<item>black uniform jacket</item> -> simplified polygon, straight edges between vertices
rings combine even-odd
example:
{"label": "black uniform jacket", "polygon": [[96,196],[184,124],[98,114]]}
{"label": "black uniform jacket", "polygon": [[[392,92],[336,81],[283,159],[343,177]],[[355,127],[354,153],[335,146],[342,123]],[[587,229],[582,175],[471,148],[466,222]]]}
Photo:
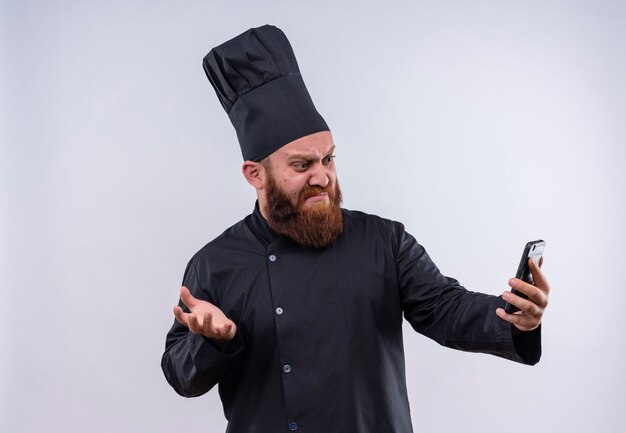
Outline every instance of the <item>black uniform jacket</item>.
{"label": "black uniform jacket", "polygon": [[343,210],[344,232],[334,243],[323,249],[304,248],[270,230],[257,207],[255,211],[200,250],[190,261],[185,272],[184,283],[194,296],[215,304],[238,325],[236,336],[225,351],[220,351],[206,338],[175,322],[167,336],[162,368],[169,383],[181,395],[190,397],[204,394],[217,383],[228,423],[227,432],[244,433],[304,432],[309,433],[412,433],[406,385],[402,330],[402,314],[416,331],[446,346],[467,351],[489,353],[523,363],[535,364],[541,355],[540,332],[514,333],[511,326],[494,315],[496,308],[505,305],[501,298],[467,291],[456,280],[443,276],[424,250],[400,223],[355,211]]}

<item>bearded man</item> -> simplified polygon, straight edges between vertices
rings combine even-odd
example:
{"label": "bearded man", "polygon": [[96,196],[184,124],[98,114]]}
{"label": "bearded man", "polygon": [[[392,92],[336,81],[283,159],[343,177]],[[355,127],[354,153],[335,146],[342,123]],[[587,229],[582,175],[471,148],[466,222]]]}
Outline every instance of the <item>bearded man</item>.
{"label": "bearded man", "polygon": [[[187,266],[172,329],[168,334],[161,366],[169,383],[179,394],[189,397],[201,395],[218,383],[229,433],[259,433],[289,431],[325,433],[412,433],[406,385],[402,333],[402,315],[418,332],[446,346],[462,350],[488,353],[527,364],[537,363],[541,354],[540,325],[550,287],[538,266],[530,260],[535,286],[513,278],[508,284],[529,297],[525,299],[508,292],[499,297],[467,291],[456,280],[443,276],[424,250],[400,223],[340,207],[341,197],[333,159],[335,146],[330,130],[313,105],[300,74],[291,46],[282,31],[269,25],[247,31],[210,51],[204,60],[205,71],[236,130],[244,159],[242,170],[247,182],[256,189],[258,199],[253,213],[224,232],[194,255]],[[502,308],[507,301],[520,309],[518,314],[506,314]]]}

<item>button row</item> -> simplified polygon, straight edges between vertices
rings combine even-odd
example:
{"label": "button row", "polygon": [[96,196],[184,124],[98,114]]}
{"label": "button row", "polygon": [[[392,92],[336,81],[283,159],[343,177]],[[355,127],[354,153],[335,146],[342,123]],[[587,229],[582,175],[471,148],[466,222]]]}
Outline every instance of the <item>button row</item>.
{"label": "button row", "polygon": [[[290,422],[288,425],[289,430],[291,431],[295,431],[299,428],[296,422]],[[291,366],[289,364],[285,364],[282,369],[285,374],[289,374],[292,370]],[[277,316],[281,316],[284,312],[283,308],[279,307],[275,307],[275,313]],[[271,262],[276,262],[277,259],[276,255],[272,254],[268,256],[268,260]]]}
{"label": "button row", "polygon": [[[288,425],[289,430],[291,431],[295,431],[299,428],[296,422],[290,422]],[[285,364],[282,369],[285,374],[289,374],[292,370],[291,366],[289,364]],[[284,312],[283,308],[279,307],[275,307],[275,314],[278,316],[282,315]],[[277,258],[274,254],[270,254],[268,258],[270,262],[274,262],[278,259]]]}

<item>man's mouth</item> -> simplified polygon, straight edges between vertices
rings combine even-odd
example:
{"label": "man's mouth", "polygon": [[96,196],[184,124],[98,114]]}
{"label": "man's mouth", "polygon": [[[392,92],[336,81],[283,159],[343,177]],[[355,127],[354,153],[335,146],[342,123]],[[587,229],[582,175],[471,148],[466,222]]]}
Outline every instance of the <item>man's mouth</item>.
{"label": "man's mouth", "polygon": [[329,200],[329,196],[328,193],[324,192],[316,194],[309,196],[306,200],[306,201],[311,202],[315,202]]}
{"label": "man's mouth", "polygon": [[328,199],[328,193],[326,192],[321,192],[316,194],[312,194],[306,199],[308,200],[312,200],[310,199],[317,200],[324,200]]}

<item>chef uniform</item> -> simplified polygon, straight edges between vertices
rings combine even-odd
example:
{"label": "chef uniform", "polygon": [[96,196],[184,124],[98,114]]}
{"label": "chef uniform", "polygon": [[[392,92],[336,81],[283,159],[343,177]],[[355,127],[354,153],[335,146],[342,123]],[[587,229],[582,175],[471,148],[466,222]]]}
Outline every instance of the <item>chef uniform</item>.
{"label": "chef uniform", "polygon": [[[167,336],[162,368],[169,383],[179,394],[190,397],[204,394],[217,384],[228,423],[227,433],[305,432],[310,433],[410,433],[412,429],[406,385],[402,330],[402,316],[420,333],[445,346],[467,351],[488,353],[531,365],[541,357],[540,329],[523,333],[496,316],[495,310],[506,303],[499,297],[467,291],[457,281],[441,274],[421,245],[399,223],[357,211],[342,209],[344,232],[331,244],[322,248],[303,247],[284,235],[273,232],[256,205],[253,212],[201,249],[188,263],[183,282],[195,297],[216,304],[238,327],[234,338],[223,351],[210,340],[176,321]],[[246,32],[212,50],[204,59],[204,68],[236,130],[245,160],[258,161],[293,140],[329,128],[316,110],[305,87],[289,42],[280,29],[265,25]]]}

